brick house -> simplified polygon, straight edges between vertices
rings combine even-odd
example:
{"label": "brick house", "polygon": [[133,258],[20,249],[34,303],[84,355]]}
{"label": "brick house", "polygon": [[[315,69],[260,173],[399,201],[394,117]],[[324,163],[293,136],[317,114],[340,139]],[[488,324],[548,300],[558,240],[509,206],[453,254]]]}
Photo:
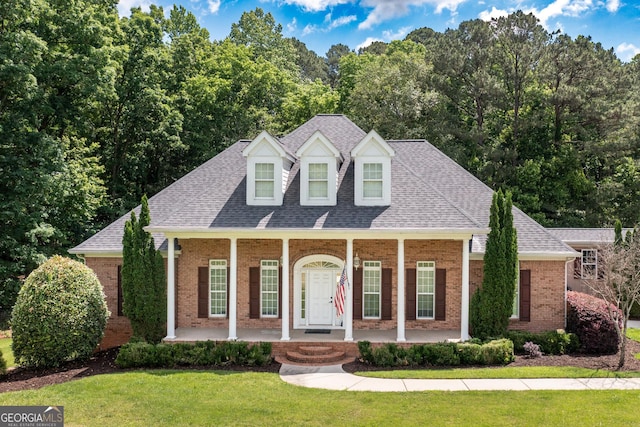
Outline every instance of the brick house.
{"label": "brick house", "polygon": [[[148,228],[167,260],[167,287],[168,303],[167,340],[212,339],[247,339],[260,333],[277,341],[292,341],[301,331],[328,330],[333,338],[348,342],[385,336],[396,342],[425,340],[429,333],[444,332],[451,338],[469,338],[469,298],[482,281],[482,268],[492,190],[425,140],[384,140],[374,131],[366,133],[343,115],[318,115],[287,135],[277,138],[264,131],[253,140],[241,140],[149,199],[151,223]],[[512,209],[518,234],[520,276],[511,328],[538,331],[562,328],[565,323],[566,272],[577,253],[517,208]],[[111,314],[103,347],[121,344],[131,334],[127,319],[122,316],[119,283],[122,233],[127,214],[69,252],[83,257],[102,282]],[[344,313],[337,312],[336,289],[343,270],[347,277]]]}

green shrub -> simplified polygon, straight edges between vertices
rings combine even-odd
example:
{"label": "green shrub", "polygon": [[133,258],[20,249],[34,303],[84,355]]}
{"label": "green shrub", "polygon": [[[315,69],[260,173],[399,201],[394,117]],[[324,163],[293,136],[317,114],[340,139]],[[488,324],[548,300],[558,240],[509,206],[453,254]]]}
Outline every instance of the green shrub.
{"label": "green shrub", "polygon": [[512,362],[514,358],[513,342],[508,339],[501,339],[499,340],[494,340],[481,346],[482,356],[482,364],[487,365],[505,365]]}
{"label": "green shrub", "polygon": [[144,342],[130,342],[121,347],[116,360],[116,365],[122,368],[170,368],[180,366],[208,366],[212,367],[230,365],[263,366],[272,362],[271,354],[272,348],[271,343],[262,343],[250,346],[245,342],[226,342],[216,343],[211,341],[192,343],[159,344],[152,344]]}
{"label": "green shrub", "polygon": [[513,352],[513,343],[507,339],[500,339],[481,344],[471,342],[461,343],[442,343],[414,345],[408,348],[404,348],[391,343],[372,349],[369,341],[363,341],[358,343],[362,362],[382,367],[415,366],[447,366],[468,365],[502,365],[510,363],[514,359]]}
{"label": "green shrub", "polygon": [[31,273],[20,290],[12,315],[13,352],[18,365],[33,367],[54,367],[71,360],[89,358],[102,338],[109,314],[101,285],[93,271],[81,263],[59,256],[54,256]]}
{"label": "green shrub", "polygon": [[577,335],[572,333],[567,333],[561,329],[556,331],[549,331],[541,333],[535,333],[524,331],[508,331],[505,337],[512,341],[514,346],[514,350],[516,354],[524,354],[524,345],[527,341],[538,345],[544,354],[551,355],[559,355],[575,353],[579,350],[580,346]]}

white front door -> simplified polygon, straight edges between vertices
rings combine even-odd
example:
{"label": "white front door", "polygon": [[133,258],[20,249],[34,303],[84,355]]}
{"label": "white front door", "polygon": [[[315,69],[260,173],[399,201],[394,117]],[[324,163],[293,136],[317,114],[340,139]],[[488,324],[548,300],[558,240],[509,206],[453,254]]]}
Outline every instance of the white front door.
{"label": "white front door", "polygon": [[308,270],[309,306],[309,315],[308,324],[312,326],[315,325],[332,325],[334,309],[333,300],[336,283],[336,276],[334,271],[325,269],[323,270]]}

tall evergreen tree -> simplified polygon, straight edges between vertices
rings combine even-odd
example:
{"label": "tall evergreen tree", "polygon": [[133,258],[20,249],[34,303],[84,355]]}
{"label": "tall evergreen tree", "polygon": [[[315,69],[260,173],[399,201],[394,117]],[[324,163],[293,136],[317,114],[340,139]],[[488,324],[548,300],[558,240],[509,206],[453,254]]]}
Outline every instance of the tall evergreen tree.
{"label": "tall evergreen tree", "polygon": [[513,304],[517,273],[517,240],[516,231],[513,225],[511,194],[504,195],[501,190],[494,193],[490,212],[490,232],[487,239],[484,258],[484,273],[482,285],[471,298],[470,315],[472,334],[476,337],[483,339],[502,336],[506,332],[509,320],[513,311]]}
{"label": "tall evergreen tree", "polygon": [[147,198],[143,196],[141,206],[140,217],[138,221],[134,212],[131,213],[131,219],[125,223],[123,242],[122,287],[123,295],[123,312],[130,320],[133,332],[133,338],[157,344],[164,337],[166,317],[165,269],[162,257],[155,247],[153,237],[143,229],[150,223],[150,215]]}

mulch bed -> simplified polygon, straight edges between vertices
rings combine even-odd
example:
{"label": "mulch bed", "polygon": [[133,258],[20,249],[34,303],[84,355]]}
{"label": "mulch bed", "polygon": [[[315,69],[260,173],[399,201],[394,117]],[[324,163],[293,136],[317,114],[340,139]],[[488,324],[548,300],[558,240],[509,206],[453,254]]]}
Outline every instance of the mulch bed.
{"label": "mulch bed", "polygon": [[[7,374],[0,377],[0,392],[36,389],[49,385],[62,383],[94,375],[129,371],[117,367],[114,362],[119,349],[115,348],[96,353],[88,362],[72,362],[58,368],[45,370],[16,368],[10,370]],[[530,359],[520,356],[508,366],[571,366],[614,371],[617,365],[619,356],[617,354],[600,356],[581,355],[546,356]],[[189,367],[184,369],[216,370],[270,372],[277,373],[280,369],[281,364],[274,361],[271,365],[260,367],[230,366],[212,368],[206,367],[199,368]],[[627,344],[626,362],[623,371],[640,371],[640,360],[634,358],[634,354],[640,353],[640,343],[629,340]],[[357,361],[343,365],[344,371],[351,372],[384,369]],[[396,370],[401,368],[391,368]]]}

